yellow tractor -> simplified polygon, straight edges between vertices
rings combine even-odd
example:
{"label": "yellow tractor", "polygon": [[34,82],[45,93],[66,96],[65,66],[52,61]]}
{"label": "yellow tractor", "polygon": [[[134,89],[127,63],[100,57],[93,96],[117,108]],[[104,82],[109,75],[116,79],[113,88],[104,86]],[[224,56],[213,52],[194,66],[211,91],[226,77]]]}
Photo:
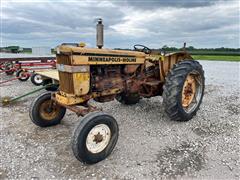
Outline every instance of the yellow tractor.
{"label": "yellow tractor", "polygon": [[113,150],[117,142],[119,129],[116,120],[110,115],[103,112],[98,108],[90,105],[89,100],[93,99],[98,102],[107,102],[115,99],[123,104],[130,105],[138,103],[141,98],[148,98],[156,96],[162,96],[164,109],[169,118],[176,121],[188,121],[195,115],[201,103],[204,92],[204,72],[202,66],[196,61],[185,51],[167,54],[154,51],[143,45],[135,45],[133,51],[102,49],[103,45],[103,26],[101,18],[97,25],[97,48],[88,48],[83,44],[76,45],[72,44],[65,44],[58,46],[56,54],[57,60],[57,68],[59,75],[59,87],[57,91],[53,92],[46,92],[35,99],[30,108],[30,119],[38,126],[45,127],[59,124],[63,118],[67,109],[71,110],[79,116],[83,116],[79,124],[75,129],[72,141],[72,150],[77,159],[84,163],[91,164],[96,163],[106,158]]}

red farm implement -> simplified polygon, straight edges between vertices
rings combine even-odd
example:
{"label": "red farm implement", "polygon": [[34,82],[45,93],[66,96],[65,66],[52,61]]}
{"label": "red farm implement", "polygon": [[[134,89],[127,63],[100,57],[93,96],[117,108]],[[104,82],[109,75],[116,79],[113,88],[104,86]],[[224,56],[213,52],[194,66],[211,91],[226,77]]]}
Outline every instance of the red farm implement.
{"label": "red farm implement", "polygon": [[0,85],[11,81],[17,80],[17,79],[21,81],[27,81],[31,76],[31,80],[33,84],[37,85],[41,85],[42,81],[40,76],[34,73],[36,71],[46,69],[54,69],[56,65],[55,57],[40,57],[36,58],[36,57],[31,58],[27,57],[29,58],[1,58],[0,61],[0,74],[13,75],[16,71],[16,77],[14,78],[8,79],[4,81],[0,82]]}

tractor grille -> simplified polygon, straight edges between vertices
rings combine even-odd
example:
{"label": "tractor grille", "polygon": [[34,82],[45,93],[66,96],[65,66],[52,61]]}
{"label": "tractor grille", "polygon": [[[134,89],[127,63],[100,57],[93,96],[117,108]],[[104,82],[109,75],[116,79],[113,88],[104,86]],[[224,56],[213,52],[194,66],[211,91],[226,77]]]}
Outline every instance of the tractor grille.
{"label": "tractor grille", "polygon": [[60,86],[60,90],[66,93],[74,94],[73,76],[73,74],[65,72],[59,72]]}
{"label": "tractor grille", "polygon": [[[64,93],[74,94],[73,76],[73,74],[72,73],[64,72],[59,72],[60,89],[60,91],[66,92]],[[71,61],[70,57],[72,57],[68,55],[64,55],[60,54],[62,55],[57,55],[57,62],[58,64],[71,65]]]}

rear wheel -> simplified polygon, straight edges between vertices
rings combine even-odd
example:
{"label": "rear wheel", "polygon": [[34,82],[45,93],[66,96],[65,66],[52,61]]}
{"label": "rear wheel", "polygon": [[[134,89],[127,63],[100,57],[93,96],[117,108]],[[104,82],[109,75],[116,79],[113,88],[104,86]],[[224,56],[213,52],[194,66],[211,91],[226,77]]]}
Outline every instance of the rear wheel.
{"label": "rear wheel", "polygon": [[129,93],[123,92],[121,93],[116,96],[116,100],[123,104],[130,105],[132,105],[138,103],[140,100],[140,98],[139,94],[135,93]]}
{"label": "rear wheel", "polygon": [[27,81],[29,78],[29,72],[28,72],[24,70],[21,69],[17,71],[16,76],[16,77],[20,77],[19,78],[18,80],[23,81]]}
{"label": "rear wheel", "polygon": [[63,107],[57,104],[53,101],[51,99],[51,93],[47,92],[47,93],[42,94],[35,99],[32,103],[30,109],[29,114],[32,121],[32,122],[38,126],[42,127],[46,127],[56,125],[60,123],[66,112],[66,108]]}
{"label": "rear wheel", "polygon": [[97,163],[105,158],[110,155],[116,144],[118,139],[118,125],[115,119],[111,116],[102,112],[95,112],[89,114],[81,120],[79,124],[75,130],[72,141],[72,149],[75,156],[78,160],[84,163],[91,164]]}
{"label": "rear wheel", "polygon": [[170,71],[166,77],[166,81],[163,88],[164,89],[163,94],[163,103],[166,114],[173,120],[180,121],[187,121],[191,119],[196,113],[202,101],[203,96],[204,92],[204,84],[205,80],[204,76],[204,72],[201,65],[196,61],[190,60],[186,60],[188,61],[183,61],[175,65]]}
{"label": "rear wheel", "polygon": [[31,81],[34,85],[39,86],[43,84],[42,76],[38,74],[34,74],[36,73],[32,74],[31,79]]}

